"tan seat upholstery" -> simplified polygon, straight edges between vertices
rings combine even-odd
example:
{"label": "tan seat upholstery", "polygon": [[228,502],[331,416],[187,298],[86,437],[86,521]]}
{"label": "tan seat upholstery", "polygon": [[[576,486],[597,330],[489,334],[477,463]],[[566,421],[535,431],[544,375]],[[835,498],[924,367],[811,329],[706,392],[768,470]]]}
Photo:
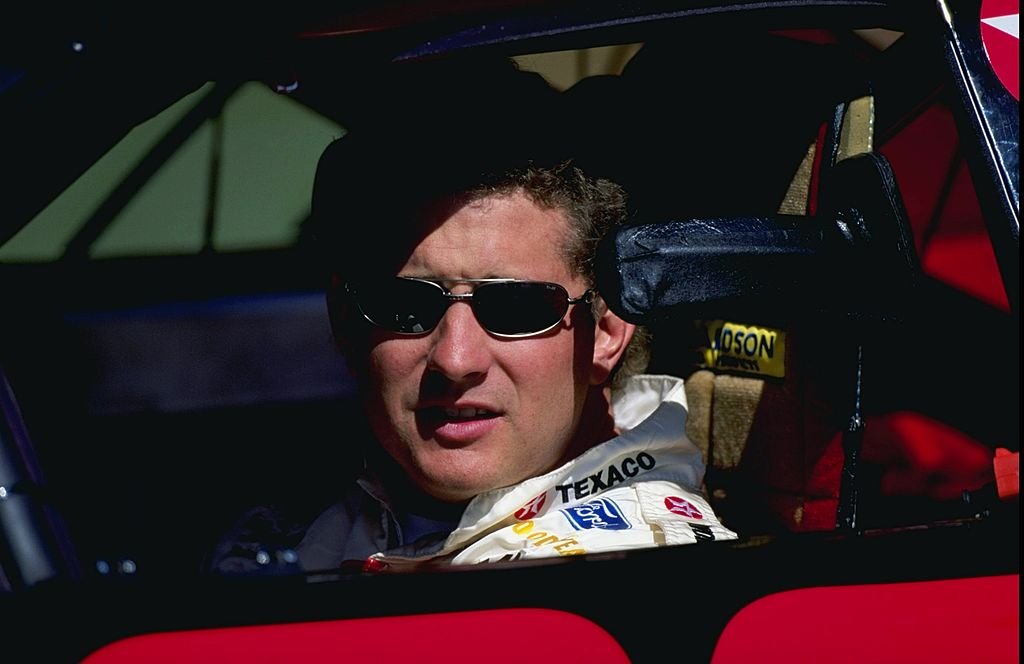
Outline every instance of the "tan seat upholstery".
{"label": "tan seat upholstery", "polygon": [[[784,376],[780,378],[741,375],[701,367],[688,375],[686,389],[689,406],[688,435],[704,453],[708,468],[706,489],[718,512],[729,526],[742,531],[787,531],[832,530],[835,526],[843,459],[842,441],[843,413],[834,401],[835,391],[821,375],[821,368],[829,363],[828,351],[800,339],[828,333],[826,329],[788,330]],[[846,107],[836,157],[840,160],[872,150],[873,99],[866,97],[851,101]],[[822,146],[811,144],[778,211],[785,214],[807,214],[813,205],[815,152]],[[758,321],[741,321],[750,326]]]}

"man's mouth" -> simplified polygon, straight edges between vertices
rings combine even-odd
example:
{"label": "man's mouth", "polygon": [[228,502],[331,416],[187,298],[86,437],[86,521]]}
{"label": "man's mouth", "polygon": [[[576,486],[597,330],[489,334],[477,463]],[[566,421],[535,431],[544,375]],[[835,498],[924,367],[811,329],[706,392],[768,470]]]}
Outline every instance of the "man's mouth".
{"label": "man's mouth", "polygon": [[418,410],[418,418],[423,434],[447,445],[463,446],[479,440],[494,430],[500,421],[501,413],[485,408],[470,406],[432,406]]}
{"label": "man's mouth", "polygon": [[485,409],[472,407],[444,407],[441,410],[445,418],[456,420],[464,420],[496,417],[496,413]]}

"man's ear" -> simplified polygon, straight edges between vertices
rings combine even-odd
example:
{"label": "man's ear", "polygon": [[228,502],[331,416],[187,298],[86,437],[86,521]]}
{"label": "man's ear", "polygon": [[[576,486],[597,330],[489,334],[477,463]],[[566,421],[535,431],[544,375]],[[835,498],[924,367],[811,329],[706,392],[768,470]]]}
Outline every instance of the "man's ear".
{"label": "man's ear", "polygon": [[622,319],[609,309],[603,300],[598,297],[594,307],[596,314],[594,347],[590,381],[592,385],[601,385],[608,381],[610,375],[625,351],[634,334],[635,326]]}

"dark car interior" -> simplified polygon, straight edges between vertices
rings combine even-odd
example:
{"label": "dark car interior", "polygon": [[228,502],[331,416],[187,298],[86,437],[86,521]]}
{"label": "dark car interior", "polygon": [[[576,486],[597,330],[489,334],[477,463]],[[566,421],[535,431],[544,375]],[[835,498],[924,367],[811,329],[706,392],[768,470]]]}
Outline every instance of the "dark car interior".
{"label": "dark car interior", "polygon": [[[947,87],[933,64],[919,61],[908,34],[883,51],[850,34],[825,30],[735,30],[673,31],[645,43],[620,74],[585,77],[564,91],[578,111],[582,162],[628,184],[633,223],[606,243],[600,287],[620,314],[653,330],[652,371],[687,376],[691,436],[706,451],[708,492],[728,525],[745,534],[894,527],[975,514],[991,483],[993,449],[1018,445],[1018,422],[999,415],[1015,408],[1019,397],[1017,329],[991,253],[936,255],[932,248],[948,238],[988,242],[977,215],[945,212],[977,206],[948,117]],[[246,507],[273,502],[316,511],[359,465],[344,433],[360,412],[351,379],[333,345],[322,293],[326,280],[317,248],[305,234],[279,250],[89,260],[89,246],[176,144],[225,101],[213,93],[196,105],[69,243],[62,258],[46,264],[0,264],[7,313],[2,330],[2,367],[24,422],[38,495],[64,527],[83,574],[194,577],[216,536]],[[313,71],[296,99],[342,123],[363,108],[348,99],[374,99],[373,80],[350,72]],[[770,375],[737,361],[716,363],[711,346],[733,329],[755,329],[759,343],[785,335],[782,375]],[[920,144],[905,137],[924,121],[941,129],[946,158],[920,157]],[[993,279],[966,287],[948,278],[968,258]],[[980,329],[999,361],[953,361],[976,346]],[[912,454],[920,440],[943,441],[945,458],[935,461]],[[927,177],[946,181],[942,200],[932,201]],[[861,116],[865,97],[873,97],[870,115]],[[331,99],[331,84],[350,94]]]}
{"label": "dark car interior", "polygon": [[[0,229],[0,606],[5,647],[32,660],[107,663],[146,661],[414,660],[440,653],[448,664],[556,659],[619,661],[1019,661],[1019,167],[1019,102],[993,75],[977,28],[981,3],[819,2],[423,2],[399,0],[217,12],[214,7],[32,9],[0,23],[0,173],[6,186]],[[580,162],[627,185],[631,219],[601,244],[598,287],[617,314],[651,331],[651,371],[686,378],[689,435],[706,456],[706,495],[736,541],[387,574],[324,570],[300,575],[286,560],[268,558],[264,574],[227,579],[200,572],[213,544],[244,510],[260,504],[316,514],[361,466],[349,434],[362,415],[354,384],[333,342],[324,293],[328,252],[308,224],[313,165],[322,147],[387,97],[380,73],[426,60],[506,55],[550,78],[572,107]],[[252,202],[237,216],[250,231],[273,215],[287,231],[261,244],[225,244],[228,199]],[[132,212],[150,221],[135,248],[111,251]],[[154,183],[174,169],[199,187],[147,199]],[[39,253],[19,253],[41,224],[60,229]],[[157,246],[176,224],[189,228],[190,242]],[[237,136],[258,137],[262,149],[229,150]],[[316,126],[306,134],[281,129],[299,117]],[[82,185],[93,197],[64,197]],[[245,111],[246,94],[265,103]]]}

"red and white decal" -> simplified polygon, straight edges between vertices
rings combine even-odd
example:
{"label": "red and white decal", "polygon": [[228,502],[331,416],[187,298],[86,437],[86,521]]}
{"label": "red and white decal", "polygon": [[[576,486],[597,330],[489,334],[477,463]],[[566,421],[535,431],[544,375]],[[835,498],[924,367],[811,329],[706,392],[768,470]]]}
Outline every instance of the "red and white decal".
{"label": "red and white decal", "polygon": [[982,39],[987,56],[998,78],[1011,94],[1019,101],[1019,0],[983,0],[980,13]]}
{"label": "red and white decal", "polygon": [[522,521],[528,520],[537,516],[541,511],[546,502],[546,492],[538,495],[514,513],[515,519]]}
{"label": "red and white decal", "polygon": [[680,497],[674,496],[665,497],[664,503],[666,507],[670,512],[681,515],[688,518],[695,519],[702,519],[703,515],[692,503]]}

